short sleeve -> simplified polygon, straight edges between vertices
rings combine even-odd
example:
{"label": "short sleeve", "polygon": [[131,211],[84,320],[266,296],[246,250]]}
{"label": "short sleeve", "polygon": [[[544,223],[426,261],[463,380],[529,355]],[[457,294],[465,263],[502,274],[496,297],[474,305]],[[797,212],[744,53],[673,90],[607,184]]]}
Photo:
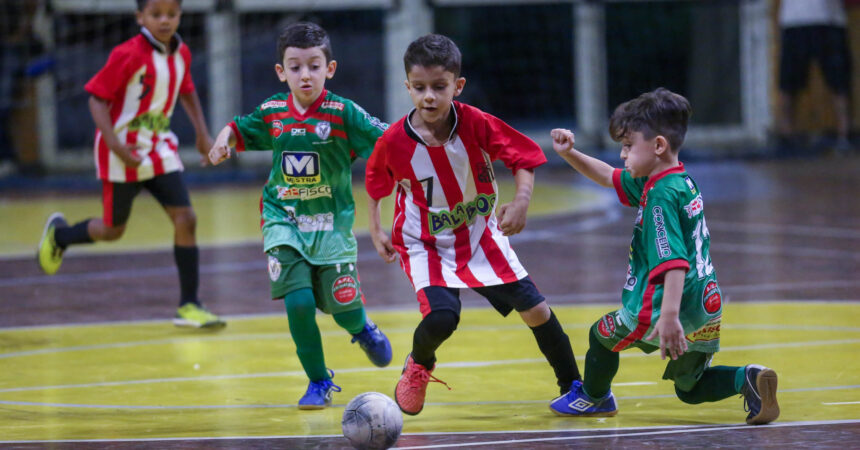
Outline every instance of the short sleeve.
{"label": "short sleeve", "polygon": [[625,170],[616,168],[613,172],[612,181],[619,200],[624,206],[638,206],[647,178],[648,177],[634,178]]}
{"label": "short sleeve", "polygon": [[190,69],[192,60],[191,53],[187,45],[183,44],[180,48],[179,54],[183,59],[185,68],[182,81],[179,92],[181,94],[188,94],[195,91],[195,86],[192,78]]}
{"label": "short sleeve", "polygon": [[647,256],[649,273],[648,279],[651,284],[661,284],[666,271],[682,268],[686,271],[690,266],[688,261],[690,260],[689,250],[686,245],[681,226],[679,211],[683,211],[676,194],[670,191],[662,191],[656,192],[652,189],[649,193],[646,205],[643,212],[643,242]]}
{"label": "short sleeve", "polygon": [[110,53],[107,63],[85,84],[85,90],[91,94],[99,98],[110,101],[122,101],[121,96],[124,89],[128,84],[131,76],[134,70],[132,66],[134,59],[127,48],[117,47]]}
{"label": "short sleeve", "polygon": [[518,169],[532,169],[544,164],[547,160],[541,148],[535,142],[495,116],[476,110],[473,113],[479,116],[475,118],[479,121],[477,132],[481,145],[489,154],[492,160],[501,160],[509,170],[515,173]]}
{"label": "short sleeve", "polygon": [[377,140],[375,147],[367,162],[365,172],[365,186],[367,191],[371,198],[378,200],[391,194],[395,183],[394,177],[387,164],[387,145],[384,137]]}
{"label": "short sleeve", "polygon": [[358,155],[364,158],[369,158],[374,149],[377,140],[389,126],[387,123],[369,114],[360,106],[351,101],[347,101],[349,105],[345,114],[345,126],[351,149]]}
{"label": "short sleeve", "polygon": [[270,133],[270,126],[265,120],[261,109],[258,107],[250,114],[243,116],[236,116],[230,125],[233,129],[237,139],[236,147],[238,151],[253,150],[273,150],[272,137]]}

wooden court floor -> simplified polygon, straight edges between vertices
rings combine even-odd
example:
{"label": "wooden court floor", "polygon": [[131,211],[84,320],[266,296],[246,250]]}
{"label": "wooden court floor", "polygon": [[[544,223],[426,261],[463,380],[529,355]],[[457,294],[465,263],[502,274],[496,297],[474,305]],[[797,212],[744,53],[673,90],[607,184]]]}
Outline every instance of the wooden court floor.
{"label": "wooden court floor", "polygon": [[[361,277],[370,315],[391,338],[396,358],[389,368],[375,369],[328,316],[318,316],[328,363],[343,391],[335,396],[335,407],[317,412],[300,412],[294,406],[307,384],[294,353],[281,303],[269,302],[265,260],[261,257],[259,238],[239,213],[249,200],[252,225],[256,194],[211,187],[192,192],[201,225],[201,296],[212,310],[228,316],[229,326],[218,334],[176,329],[169,324],[178,290],[165,218],[149,215],[145,201],[135,205],[128,236],[121,242],[70,252],[59,275],[43,277],[30,256],[46,213],[60,208],[73,220],[98,212],[98,197],[45,195],[37,204],[0,191],[0,426],[0,446],[26,448],[347,448],[339,430],[343,405],[360,392],[377,391],[391,395],[419,317],[413,294],[398,267],[381,263],[364,233],[359,235]],[[454,389],[431,383],[424,412],[405,419],[399,448],[698,447],[848,447],[860,437],[860,294],[860,204],[852,195],[860,186],[858,159],[692,164],[687,167],[703,190],[712,242],[712,256],[726,299],[722,346],[714,364],[762,363],[778,371],[782,417],[771,426],[746,427],[741,397],[706,405],[685,405],[674,397],[671,384],[659,379],[665,362],[634,350],[625,353],[613,388],[621,410],[614,419],[555,418],[546,406],[555,393],[552,375],[526,327],[516,317],[500,318],[476,294],[464,293],[465,309],[458,332],[440,348],[437,375]],[[567,169],[549,168],[540,172],[527,230],[512,240],[519,257],[564,324],[581,365],[586,348],[588,325],[618,305],[634,211],[615,205],[612,191],[594,191]]]}

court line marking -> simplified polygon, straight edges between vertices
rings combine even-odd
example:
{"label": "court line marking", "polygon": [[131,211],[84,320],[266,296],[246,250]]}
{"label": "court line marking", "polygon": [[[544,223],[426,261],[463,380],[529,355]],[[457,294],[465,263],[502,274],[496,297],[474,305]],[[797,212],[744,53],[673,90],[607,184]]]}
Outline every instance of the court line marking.
{"label": "court line marking", "polygon": [[[535,442],[546,442],[575,440],[628,437],[647,436],[666,435],[682,433],[690,433],[714,431],[740,430],[745,429],[750,431],[772,428],[778,428],[802,426],[798,423],[776,423],[767,425],[753,427],[749,425],[722,426],[714,427],[691,428],[674,430],[649,431],[629,433],[609,433],[600,435],[568,436],[522,439],[491,441],[462,443],[452,444],[440,444],[428,446],[415,446],[397,447],[404,450],[411,449],[446,448],[497,445],[508,445]],[[815,425],[823,425],[827,423],[815,423]],[[852,421],[846,423],[856,423],[859,421]]]}
{"label": "court line marking", "polygon": [[[244,409],[278,409],[297,408],[296,404],[248,404],[226,405],[171,405],[167,406],[139,405],[110,405],[88,404],[0,400],[0,405],[19,406],[51,407],[56,408],[89,409],[142,410],[164,410],[168,411],[191,410]],[[549,400],[500,400],[498,401],[473,401],[451,402],[428,402],[424,405],[435,406],[491,405],[495,406],[508,405],[546,404]],[[813,392],[860,389],[860,385],[847,385],[843,386],[833,386],[806,388],[784,389],[778,390],[781,394],[805,392]],[[675,394],[660,394],[658,395],[634,396],[615,396],[619,400],[647,400],[675,398]],[[344,408],[347,404],[332,404],[330,408]],[[614,383],[613,386],[618,386],[624,383]]]}
{"label": "court line marking", "polygon": [[[682,432],[689,431],[701,431],[720,430],[728,426],[751,430],[759,430],[778,427],[789,427],[835,425],[851,424],[860,423],[860,420],[852,419],[838,420],[782,422],[759,426],[718,424],[690,425],[669,425],[648,427],[644,426],[605,428],[578,428],[563,430],[518,430],[441,432],[428,432],[406,433],[400,436],[446,436],[469,435],[492,435],[516,433],[526,434],[573,433],[604,433],[611,430],[620,432],[642,430],[654,431],[661,430]],[[274,439],[316,439],[343,438],[341,434],[324,434],[320,435],[286,435],[250,436],[194,437],[140,438],[110,439],[24,440],[0,440],[0,444],[53,443],[94,443],[149,442],[194,441],[255,440]],[[416,447],[396,447],[400,448],[418,448]],[[611,436],[620,436],[616,434]]]}
{"label": "court line marking", "polygon": [[822,405],[843,405],[860,404],[860,401],[850,401],[846,402],[822,402]]}
{"label": "court line marking", "polygon": [[[0,353],[0,359],[81,351],[135,347],[138,346],[162,345],[218,341],[222,342],[235,342],[247,340],[264,340],[271,339],[288,340],[292,339],[288,332],[281,333],[249,333],[203,336],[190,336],[115,343],[96,344],[49,348],[4,353]],[[841,332],[860,332],[860,327],[841,327],[768,324],[739,324],[735,325],[724,325],[725,329],[738,329],[753,330],[757,329],[774,330]],[[509,325],[485,325],[465,326],[458,328],[462,332],[513,330],[520,330],[524,327],[520,324]],[[564,322],[563,327],[567,329],[577,329],[590,328],[593,323],[574,323]],[[399,328],[386,328],[385,332],[390,334],[411,333],[415,330],[409,326]],[[324,337],[344,334],[340,329],[321,332]],[[5,330],[0,329],[0,335]],[[853,343],[854,339],[846,342]],[[837,343],[846,343],[845,340]],[[63,328],[68,326],[56,327]]]}
{"label": "court line marking", "polygon": [[[0,278],[0,287],[22,287],[36,285],[78,283],[93,281],[108,281],[120,279],[175,275],[175,265],[145,268],[109,270],[97,272],[53,275],[38,275],[9,278]],[[727,244],[713,250],[715,252],[738,253],[760,255],[779,255],[833,259],[849,259],[860,260],[860,252],[794,247],[786,249],[780,247],[748,244]],[[228,263],[201,264],[199,270],[201,275],[258,271],[266,270],[266,262],[262,259],[255,259],[251,261],[240,261]],[[523,242],[553,238],[567,233],[560,232],[541,232],[540,239],[536,236],[528,236],[515,240]],[[367,260],[377,257],[376,253],[367,251],[358,255],[358,260]],[[595,237],[589,237],[591,244],[605,244],[618,245],[621,241],[607,243]]]}
{"label": "court line marking", "polygon": [[[193,377],[152,378],[146,379],[60,385],[18,387],[0,389],[0,393],[82,388],[117,386],[181,382],[196,382],[226,380],[302,376],[306,376],[303,370],[258,373],[246,374],[212,375]],[[850,340],[836,340],[765,344],[726,347],[720,350],[723,352],[816,346],[825,346],[851,344],[860,344],[860,338]],[[436,367],[457,369],[495,366],[503,365],[546,363],[544,359],[536,358],[526,358],[522,359],[483,361],[467,361],[444,363],[439,363]],[[337,373],[349,373],[395,371],[403,369],[397,365],[384,368],[347,368],[339,369]],[[624,359],[632,358],[657,357],[653,354],[633,353],[619,355]],[[581,356],[576,359],[583,361],[585,356]]]}
{"label": "court line marking", "polygon": [[[55,324],[0,327],[0,333],[7,331],[21,331],[47,329],[54,329],[151,324],[173,324],[169,319],[141,319],[137,320],[120,320],[97,322],[80,322]],[[563,295],[547,295],[546,299],[551,302],[557,302],[583,299],[582,303],[573,304],[569,303],[555,304],[553,308],[588,308],[620,306],[620,293],[591,293],[589,294]],[[792,306],[803,304],[860,305],[860,299],[816,299],[767,299],[747,300],[733,304],[748,306],[777,306],[781,305]],[[778,290],[785,290],[794,291],[805,288],[836,287],[851,287],[860,286],[860,281],[832,280],[832,281],[801,283],[780,283],[767,286],[763,291]],[[227,315],[221,315],[225,320],[230,321],[251,320],[275,317],[284,317],[284,312],[276,313],[258,313]],[[399,306],[374,307],[372,311],[383,313],[414,313],[417,309],[413,306]],[[757,285],[723,285],[721,289],[754,292]],[[463,305],[463,310],[493,310],[489,306]],[[600,301],[584,301],[589,298],[599,300],[604,297],[617,300],[611,303]],[[206,331],[194,330],[196,338],[200,338]],[[821,330],[826,331],[831,329],[841,331],[835,327]],[[731,324],[724,324],[723,327],[731,327]],[[732,303],[727,298],[726,303]],[[568,327],[568,322],[563,325]]]}

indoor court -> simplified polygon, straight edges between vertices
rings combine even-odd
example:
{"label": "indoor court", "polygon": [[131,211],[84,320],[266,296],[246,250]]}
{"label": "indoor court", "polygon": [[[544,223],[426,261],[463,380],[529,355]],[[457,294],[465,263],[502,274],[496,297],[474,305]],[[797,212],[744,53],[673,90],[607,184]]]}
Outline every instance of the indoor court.
{"label": "indoor court", "polygon": [[[335,406],[321,411],[298,411],[295,404],[307,385],[289,336],[283,304],[269,301],[266,267],[259,240],[256,187],[201,184],[190,187],[198,216],[201,251],[201,298],[214,311],[227,317],[228,327],[218,332],[177,329],[170,323],[178,284],[168,244],[171,226],[150,197],[136,202],[127,235],[120,242],[70,250],[58,276],[42,276],[32,256],[46,215],[60,209],[72,220],[99,213],[98,192],[43,193],[36,199],[13,193],[0,199],[0,293],[0,445],[21,448],[349,448],[339,429],[344,405],[360,392],[378,391],[391,396],[419,316],[414,294],[397,266],[381,263],[365,232],[364,194],[357,184],[360,271],[369,314],[392,341],[395,359],[388,368],[374,368],[328,316],[318,315],[328,364],[343,391],[334,395]],[[471,292],[462,296],[466,307],[457,332],[439,350],[435,375],[453,388],[431,382],[424,412],[406,417],[398,448],[699,447],[841,447],[860,438],[860,333],[857,292],[860,287],[860,203],[855,200],[860,159],[836,159],[691,163],[686,166],[703,191],[712,242],[711,252],[725,299],[721,352],[715,356],[714,365],[763,364],[778,371],[781,417],[770,426],[747,426],[740,396],[709,405],[687,405],[675,398],[671,383],[659,379],[666,361],[634,350],[624,351],[613,390],[619,402],[619,414],[612,418],[562,418],[550,413],[547,402],[556,395],[553,375],[525,325],[516,317],[502,318]],[[618,307],[633,211],[619,205],[612,190],[595,190],[569,168],[554,163],[539,170],[527,228],[511,240],[522,262],[559,316],[582,367],[588,327],[603,314]],[[510,173],[498,168],[503,202],[511,192]]]}

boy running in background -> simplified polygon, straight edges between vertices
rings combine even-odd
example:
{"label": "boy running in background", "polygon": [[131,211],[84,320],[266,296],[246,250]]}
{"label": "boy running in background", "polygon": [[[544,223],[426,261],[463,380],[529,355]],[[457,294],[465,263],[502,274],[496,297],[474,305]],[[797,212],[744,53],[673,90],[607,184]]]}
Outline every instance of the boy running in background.
{"label": "boy running in background", "polygon": [[600,185],[614,188],[622,205],[638,207],[630,250],[626,280],[622,293],[622,308],[602,316],[590,329],[584,382],[574,381],[570,392],[551,402],[551,410],[560,415],[587,416],[614,416],[618,411],[610,387],[619,365],[619,351],[635,346],[647,353],[660,349],[661,358],[670,357],[662,378],[674,381],[676,394],[683,402],[693,404],[718,401],[737,394],[743,395],[748,415],[745,422],[756,425],[770,423],[780,415],[776,397],[778,375],[771,369],[756,364],[740,367],[710,366],[714,353],[719,350],[722,296],[709,253],[709,238],[701,192],[677,158],[684,139],[691,108],[686,98],[661,88],[617,106],[610,120],[611,137],[622,144],[621,156],[626,169],[617,169],[574,149],[574,135],[569,130],[557,129],[551,131],[554,150],[579,172]]}
{"label": "boy running in background", "polygon": [[337,324],[349,332],[375,366],[384,367],[390,363],[392,355],[389,340],[365,314],[356,266],[357,245],[352,229],[355,213],[351,182],[352,151],[365,158],[371,154],[374,144],[388,126],[353,102],[325,90],[324,81],[333,77],[336,67],[327,33],[318,24],[296,23],[284,28],[278,42],[278,62],[275,67],[278,78],[289,86],[290,93],[276,93],[247,116],[238,116],[220,132],[209,154],[211,163],[218,164],[230,156],[230,148],[272,151],[273,167],[262,195],[264,250],[267,254],[272,299],[285,302],[291,335],[296,345],[298,357],[310,381],[306,394],[299,400],[298,409],[321,409],[332,404],[332,391],[340,392],[340,387],[331,382],[332,373],[326,367],[320,333],[315,316],[317,308],[332,315]]}
{"label": "boy running in background", "polygon": [[183,166],[178,153],[178,138],[168,127],[178,97],[196,130],[196,149],[205,157],[212,142],[190,72],[191,52],[176,32],[181,18],[181,0],[137,0],[136,20],[141,27],[140,34],[114,48],[105,65],[84,87],[90,94],[89,107],[97,129],[95,140],[95,162],[98,178],[102,180],[103,217],[86,219],[69,227],[62,213],[54,213],[47,220],[39,246],[38,261],[44,272],[52,276],[59,270],[65,250],[71,245],[116,240],[123,236],[134,198],[143,189],[147,189],[166,211],[174,226],[174,256],[179,275],[181,293],[179,306],[173,322],[178,326],[220,328],[226,323],[201,306],[198,298],[199,272],[199,254],[195,236],[196,218],[181,174]]}
{"label": "boy running in background", "polygon": [[[533,169],[547,161],[538,145],[497,118],[468,105],[453,101],[465,86],[465,79],[460,77],[461,53],[448,37],[430,34],[420,38],[410,44],[404,56],[406,84],[415,108],[389,129],[377,143],[366,169],[366,186],[371,199],[369,204],[371,236],[378,253],[387,262],[393,262],[399,253],[402,267],[417,293],[423,319],[414,332],[413,346],[395,391],[395,398],[402,411],[413,416],[423,409],[428,380],[440,381],[431,375],[436,361],[435,351],[456,329],[461,314],[460,288],[471,288],[484,297],[505,317],[515,308],[532,331],[539,347],[553,368],[562,394],[580,377],[568,337],[555,316],[510,247],[507,237],[518,233],[524,228],[534,180]],[[499,158],[514,173],[517,190],[513,201],[498,207],[498,219],[496,215],[497,188],[491,163]],[[379,200],[391,194],[396,184],[394,223],[390,240],[380,226]]]}

